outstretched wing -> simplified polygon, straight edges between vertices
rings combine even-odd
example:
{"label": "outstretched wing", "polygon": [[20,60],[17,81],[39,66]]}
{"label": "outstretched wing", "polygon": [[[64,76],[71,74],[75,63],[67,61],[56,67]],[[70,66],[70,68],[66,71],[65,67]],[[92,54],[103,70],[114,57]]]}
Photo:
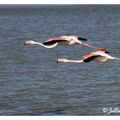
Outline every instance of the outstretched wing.
{"label": "outstretched wing", "polygon": [[87,39],[82,37],[78,37],[78,40],[85,41],[87,41]]}
{"label": "outstretched wing", "polygon": [[65,42],[67,40],[64,40],[60,37],[52,37],[54,38],[50,38],[42,44],[46,45],[50,45],[60,42]]}
{"label": "outstretched wing", "polygon": [[63,42],[67,40],[54,40],[52,41],[46,41],[42,44],[47,45],[52,45],[59,42]]}
{"label": "outstretched wing", "polygon": [[95,56],[91,56],[83,60],[85,62],[89,62],[94,60],[99,57],[102,57],[99,55],[93,55]]}

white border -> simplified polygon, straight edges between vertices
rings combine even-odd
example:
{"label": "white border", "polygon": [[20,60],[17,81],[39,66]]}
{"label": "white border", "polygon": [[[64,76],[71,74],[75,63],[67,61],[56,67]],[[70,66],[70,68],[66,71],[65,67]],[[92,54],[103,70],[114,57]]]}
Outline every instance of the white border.
{"label": "white border", "polygon": [[40,116],[42,117],[36,116],[10,116],[8,117],[0,117],[1,120],[72,120],[70,119],[79,120],[119,120],[120,118],[119,116],[79,116],[81,117],[77,116]]}
{"label": "white border", "polygon": [[0,4],[120,4],[120,0],[0,0]]}
{"label": "white border", "polygon": [[[0,0],[0,4],[120,4],[120,0]],[[69,119],[82,120],[107,120],[105,119],[109,120],[107,119],[112,120],[119,120],[120,118],[119,116],[0,116],[0,120],[22,120],[20,119],[25,120],[62,120],[67,119],[71,120]]]}

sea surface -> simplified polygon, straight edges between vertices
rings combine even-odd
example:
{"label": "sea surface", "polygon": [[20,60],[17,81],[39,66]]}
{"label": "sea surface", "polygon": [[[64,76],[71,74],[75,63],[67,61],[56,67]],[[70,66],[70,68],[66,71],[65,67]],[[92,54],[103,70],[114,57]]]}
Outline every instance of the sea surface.
{"label": "sea surface", "polygon": [[[28,39],[32,39],[39,42],[43,42],[51,37],[63,35],[74,34],[88,39],[88,43],[95,46],[101,47],[105,47],[109,51],[111,55],[116,57],[120,57],[120,5],[0,5],[0,115],[69,115],[109,115],[103,111],[104,108],[107,108],[108,110],[116,108],[120,109],[120,61],[112,61],[101,63],[97,63],[93,62],[89,63],[82,63],[78,64],[74,63],[60,64],[56,63],[58,58],[77,59],[81,59],[84,54],[94,51],[94,49],[89,48],[82,46],[57,46],[56,48],[50,49],[43,48],[42,46],[36,45],[29,46],[24,46],[24,41]],[[120,115],[117,111],[116,113],[111,113],[110,115]]]}

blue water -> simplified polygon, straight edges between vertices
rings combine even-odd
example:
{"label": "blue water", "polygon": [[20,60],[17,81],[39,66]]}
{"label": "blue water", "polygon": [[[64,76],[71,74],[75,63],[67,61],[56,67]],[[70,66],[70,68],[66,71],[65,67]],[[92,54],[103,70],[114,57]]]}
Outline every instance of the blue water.
{"label": "blue water", "polygon": [[[70,34],[74,34],[79,35],[88,39],[88,43],[100,47],[105,47],[109,52],[110,50],[112,56],[120,57],[120,6],[118,5],[98,5],[31,5],[0,5],[0,115],[107,115],[103,112],[103,108],[116,108],[114,107],[120,108],[120,61],[111,61],[103,63],[93,63],[95,62],[77,64],[73,63],[65,64],[57,64],[56,62],[58,58],[81,59],[83,55],[90,52],[95,50],[86,47],[80,46],[59,46],[53,49],[47,49],[40,46],[24,46],[23,44],[26,39],[33,39],[39,42],[43,42],[47,39],[51,37],[62,35]],[[119,115],[120,113],[114,113],[111,115]]]}

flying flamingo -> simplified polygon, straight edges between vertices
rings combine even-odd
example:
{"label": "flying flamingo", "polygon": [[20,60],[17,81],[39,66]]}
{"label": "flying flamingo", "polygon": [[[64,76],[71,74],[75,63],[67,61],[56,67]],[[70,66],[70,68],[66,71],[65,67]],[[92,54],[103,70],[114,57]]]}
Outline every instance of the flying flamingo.
{"label": "flying flamingo", "polygon": [[83,56],[83,59],[79,60],[73,60],[63,59],[65,58],[61,59],[59,59],[58,58],[57,63],[66,63],[70,62],[75,63],[79,63],[86,62],[87,63],[92,61],[99,62],[105,62],[109,60],[120,60],[120,58],[113,57],[107,54],[110,53],[103,48],[101,48],[99,49],[95,52],[92,52]]}
{"label": "flying flamingo", "polygon": [[37,44],[42,46],[46,48],[53,48],[57,46],[58,45],[81,45],[96,49],[99,49],[97,47],[90,45],[86,43],[83,42],[88,40],[85,38],[79,37],[81,36],[73,35],[65,35],[67,36],[62,36],[54,37],[50,38],[43,43],[38,42],[31,40],[29,40],[25,41],[24,45],[30,45]]}

